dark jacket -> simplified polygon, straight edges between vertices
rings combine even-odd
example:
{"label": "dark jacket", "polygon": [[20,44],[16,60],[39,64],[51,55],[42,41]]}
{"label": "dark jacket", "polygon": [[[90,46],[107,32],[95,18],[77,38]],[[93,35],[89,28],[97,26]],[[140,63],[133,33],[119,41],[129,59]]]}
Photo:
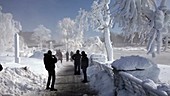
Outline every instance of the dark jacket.
{"label": "dark jacket", "polygon": [[2,65],[0,63],[0,71],[4,70],[3,69]]}
{"label": "dark jacket", "polygon": [[51,70],[55,69],[55,64],[57,61],[57,59],[54,55],[44,54],[44,60],[43,58],[46,70]]}
{"label": "dark jacket", "polygon": [[81,54],[77,54],[77,53],[73,55],[72,56],[73,61],[74,59],[74,64],[80,64],[81,56]]}
{"label": "dark jacket", "polygon": [[82,54],[81,63],[81,69],[87,68],[89,64],[89,60],[86,54],[84,54],[83,56]]}

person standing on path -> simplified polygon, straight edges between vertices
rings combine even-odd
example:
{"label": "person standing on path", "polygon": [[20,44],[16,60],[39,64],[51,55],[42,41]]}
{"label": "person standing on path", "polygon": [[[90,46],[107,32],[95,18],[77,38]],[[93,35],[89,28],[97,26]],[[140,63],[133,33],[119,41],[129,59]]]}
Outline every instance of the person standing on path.
{"label": "person standing on path", "polygon": [[68,63],[69,59],[69,52],[67,50],[66,55],[66,60]]}
{"label": "person standing on path", "polygon": [[80,64],[81,54],[79,52],[81,51],[77,50],[76,53],[77,54],[72,55],[72,59],[74,60],[74,75],[80,75]]}
{"label": "person standing on path", "polygon": [[[47,91],[49,89],[52,91],[57,91],[57,89],[54,89],[55,79],[56,78],[55,75],[55,64],[57,61],[57,57],[56,59],[55,55],[52,55],[52,51],[50,50],[48,50],[48,52],[44,54],[44,58],[43,59],[45,66],[45,67],[48,72],[48,79],[46,87]],[[51,78],[52,78],[51,88],[48,86],[50,86]]]}
{"label": "person standing on path", "polygon": [[87,79],[87,68],[89,64],[89,60],[87,56],[87,54],[85,54],[85,51],[82,51],[81,54],[82,55],[81,60],[81,68],[84,76],[84,80],[81,82],[85,83],[88,82]]}
{"label": "person standing on path", "polygon": [[59,49],[60,50],[56,50],[56,57],[59,58],[57,59],[61,61],[62,64],[62,62],[63,56],[61,50]]}

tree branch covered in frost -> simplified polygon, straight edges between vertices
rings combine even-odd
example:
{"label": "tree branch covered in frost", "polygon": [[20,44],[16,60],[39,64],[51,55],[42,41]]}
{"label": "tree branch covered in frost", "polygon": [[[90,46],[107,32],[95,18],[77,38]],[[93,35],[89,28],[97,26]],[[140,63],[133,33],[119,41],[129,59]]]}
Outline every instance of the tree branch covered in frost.
{"label": "tree branch covered in frost", "polygon": [[[36,28],[35,28],[33,32],[34,32],[31,37],[32,40],[35,40],[35,42],[40,42],[42,45],[44,41],[45,42],[51,39],[51,30],[48,29],[42,25],[40,25]],[[41,45],[41,47],[42,47],[42,46]]]}
{"label": "tree branch covered in frost", "polygon": [[21,29],[22,31],[22,27],[20,23],[21,22],[16,21],[13,19],[13,15],[10,13],[4,13],[2,12],[2,8],[0,5],[0,35],[1,33],[0,38],[0,50],[6,50],[10,48],[13,48],[14,40],[14,34],[20,31]]}
{"label": "tree branch covered in frost", "polygon": [[143,35],[147,35],[148,42],[147,51],[148,49],[148,54],[152,53],[152,56],[155,56],[155,48],[158,54],[159,53],[162,42],[162,34],[165,33],[163,34],[167,33],[167,25],[170,20],[170,10],[168,10],[166,5],[166,0],[162,0],[159,6],[156,5],[156,1],[154,0],[114,0],[114,6],[113,10],[115,10],[116,11],[112,14],[114,18],[113,21],[113,22],[118,24],[122,29],[122,32],[123,30],[125,36],[130,36],[136,32],[137,32],[141,35],[138,35],[142,38],[145,36]]}
{"label": "tree branch covered in frost", "polygon": [[110,29],[112,24],[111,23],[110,10],[109,8],[110,0],[97,0],[95,1],[94,1],[91,7],[91,12],[90,10],[89,15],[91,27],[94,30],[96,30],[104,33],[104,39],[105,39],[104,41],[107,54],[107,57],[109,61],[113,61],[113,50],[110,38]]}

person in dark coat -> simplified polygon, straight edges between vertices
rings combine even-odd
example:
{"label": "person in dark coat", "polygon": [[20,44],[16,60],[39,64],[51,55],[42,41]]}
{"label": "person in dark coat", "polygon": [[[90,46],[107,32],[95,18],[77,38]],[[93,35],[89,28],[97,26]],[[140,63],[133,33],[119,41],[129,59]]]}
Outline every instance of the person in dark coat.
{"label": "person in dark coat", "polygon": [[[46,87],[46,89],[50,89],[52,91],[57,91],[57,89],[54,89],[55,79],[55,64],[57,61],[57,57],[56,59],[55,55],[52,55],[52,51],[51,50],[47,50],[49,51],[45,54],[44,55],[43,62],[44,60],[45,67],[48,72],[48,79]],[[48,86],[50,86],[51,78],[52,78],[51,88]]]}
{"label": "person in dark coat", "polygon": [[89,64],[89,60],[87,56],[88,55],[84,53],[86,52],[82,51],[81,54],[82,55],[81,60],[81,68],[84,76],[84,80],[81,82],[85,83],[88,82],[87,79],[87,68]]}
{"label": "person in dark coat", "polygon": [[60,50],[56,50],[56,57],[59,58],[57,59],[61,61],[62,64],[63,56],[63,55],[61,51]]}
{"label": "person in dark coat", "polygon": [[66,55],[66,60],[68,63],[69,59],[69,52],[67,50]]}
{"label": "person in dark coat", "polygon": [[3,67],[0,63],[0,71],[4,70],[3,69]]}
{"label": "person in dark coat", "polygon": [[77,50],[76,53],[77,54],[72,55],[72,59],[74,60],[74,75],[80,75],[80,64],[81,54],[79,52],[81,51]]}

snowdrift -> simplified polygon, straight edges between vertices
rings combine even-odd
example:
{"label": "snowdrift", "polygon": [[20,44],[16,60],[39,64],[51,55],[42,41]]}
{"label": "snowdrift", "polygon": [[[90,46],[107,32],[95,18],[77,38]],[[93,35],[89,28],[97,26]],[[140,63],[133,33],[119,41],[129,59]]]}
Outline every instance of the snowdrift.
{"label": "snowdrift", "polygon": [[146,58],[139,56],[125,56],[127,57],[122,57],[119,59],[113,62],[112,65],[113,68],[119,71],[126,71],[126,72],[131,74],[136,77],[142,80],[149,79],[153,80],[153,81],[157,82],[159,81],[158,77],[160,72],[160,70],[157,65],[150,60]]}
{"label": "snowdrift", "polygon": [[40,75],[37,75],[30,71],[27,67],[15,68],[10,68],[8,67],[6,68],[2,71],[0,73],[0,79],[1,85],[0,92],[0,96],[14,96],[18,95],[16,96],[23,95],[25,93],[32,91],[42,90],[42,88],[44,88],[45,83],[46,79],[41,77]]}

